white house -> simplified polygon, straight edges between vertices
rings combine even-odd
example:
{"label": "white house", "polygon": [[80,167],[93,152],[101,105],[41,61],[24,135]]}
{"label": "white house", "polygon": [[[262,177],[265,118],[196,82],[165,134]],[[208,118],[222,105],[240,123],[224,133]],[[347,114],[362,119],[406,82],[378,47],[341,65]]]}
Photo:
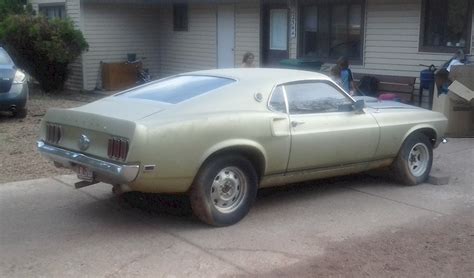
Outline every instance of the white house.
{"label": "white house", "polygon": [[361,73],[403,76],[418,76],[423,64],[439,65],[449,59],[456,50],[461,49],[468,53],[474,52],[473,1],[464,0],[253,0],[104,0],[30,0],[36,10],[50,17],[70,17],[83,33],[90,46],[89,50],[72,66],[72,74],[68,82],[69,88],[90,90],[94,88],[97,80],[100,62],[116,62],[125,60],[127,53],[136,53],[139,58],[145,57],[144,62],[154,76],[165,76],[181,72],[222,67],[239,67],[243,56],[247,51],[254,53],[258,66],[271,66],[286,58],[311,57],[330,63],[342,55],[350,57],[353,71]]}

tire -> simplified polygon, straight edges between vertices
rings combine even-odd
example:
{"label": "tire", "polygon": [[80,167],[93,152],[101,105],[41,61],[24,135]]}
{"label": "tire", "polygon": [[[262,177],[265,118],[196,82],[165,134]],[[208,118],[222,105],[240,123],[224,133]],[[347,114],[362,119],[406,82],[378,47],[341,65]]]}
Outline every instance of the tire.
{"label": "tire", "polygon": [[13,117],[17,118],[21,118],[22,119],[26,117],[27,115],[27,108],[20,108],[14,112],[13,113]]}
{"label": "tire", "polygon": [[403,144],[392,166],[395,178],[405,185],[416,185],[426,181],[431,170],[433,159],[433,147],[428,137],[420,133],[414,133],[407,138]]}
{"label": "tire", "polygon": [[236,223],[246,216],[256,197],[258,188],[258,178],[255,170],[250,161],[239,155],[224,155],[212,159],[204,164],[196,177],[189,194],[191,206],[194,214],[202,221],[210,225],[217,226],[228,226]]}

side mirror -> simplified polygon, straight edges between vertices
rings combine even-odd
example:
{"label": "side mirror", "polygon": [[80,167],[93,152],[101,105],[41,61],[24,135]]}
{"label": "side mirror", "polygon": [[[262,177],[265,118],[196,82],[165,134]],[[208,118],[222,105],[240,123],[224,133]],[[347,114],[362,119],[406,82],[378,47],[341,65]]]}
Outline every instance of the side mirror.
{"label": "side mirror", "polygon": [[357,100],[353,105],[354,111],[357,113],[363,113],[363,109],[365,106],[365,101],[363,100]]}

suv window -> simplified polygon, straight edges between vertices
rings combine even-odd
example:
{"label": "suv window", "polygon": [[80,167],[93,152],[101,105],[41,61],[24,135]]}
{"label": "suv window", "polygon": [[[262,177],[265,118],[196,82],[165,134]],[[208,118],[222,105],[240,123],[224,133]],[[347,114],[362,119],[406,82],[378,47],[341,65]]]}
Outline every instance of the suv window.
{"label": "suv window", "polygon": [[134,89],[118,95],[117,96],[123,97],[145,99],[173,104],[181,102],[200,95],[219,88],[228,84],[235,82],[233,79],[209,76],[187,75],[189,76],[179,76],[155,82],[145,86]]}
{"label": "suv window", "polygon": [[9,65],[14,63],[12,61],[6,52],[5,50],[4,52],[4,50],[0,48],[0,65],[3,65],[7,64]]}
{"label": "suv window", "polygon": [[285,85],[285,88],[288,100],[289,110],[290,114],[304,114],[319,113],[340,112],[352,110],[352,100],[330,84],[323,82],[310,82],[306,83],[297,83]]}

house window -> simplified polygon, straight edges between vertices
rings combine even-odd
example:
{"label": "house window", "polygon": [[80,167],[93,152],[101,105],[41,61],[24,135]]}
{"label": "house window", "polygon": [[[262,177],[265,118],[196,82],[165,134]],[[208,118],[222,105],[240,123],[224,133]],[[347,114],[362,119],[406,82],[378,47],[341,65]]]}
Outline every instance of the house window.
{"label": "house window", "polygon": [[454,52],[459,49],[469,52],[470,41],[472,10],[471,1],[465,0],[424,0],[421,15],[420,46],[420,51],[433,52]]}
{"label": "house window", "polygon": [[41,5],[39,8],[39,13],[43,15],[49,19],[55,19],[59,18],[60,19],[65,19],[66,17],[65,5]]}
{"label": "house window", "polygon": [[301,8],[300,49],[300,56],[309,57],[316,57],[325,60],[335,60],[342,56],[348,57],[352,60],[361,60],[361,55],[363,40],[363,18],[365,4],[364,0],[350,0],[346,1],[337,1],[336,3],[327,1],[325,3],[306,5]]}
{"label": "house window", "polygon": [[173,23],[174,31],[188,31],[188,5],[186,4],[174,4],[173,7]]}

